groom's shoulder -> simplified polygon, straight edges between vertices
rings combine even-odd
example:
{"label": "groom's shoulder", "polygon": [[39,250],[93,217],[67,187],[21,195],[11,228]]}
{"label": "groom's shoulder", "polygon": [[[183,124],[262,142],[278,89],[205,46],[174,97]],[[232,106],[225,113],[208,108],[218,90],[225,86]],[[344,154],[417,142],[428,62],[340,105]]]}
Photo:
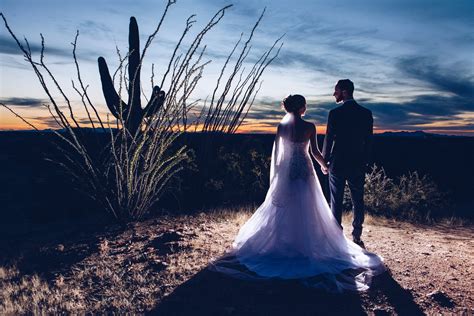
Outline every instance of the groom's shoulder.
{"label": "groom's shoulder", "polygon": [[334,108],[329,111],[330,115],[332,112],[333,114],[336,113],[341,112],[343,109],[343,105],[340,105]]}
{"label": "groom's shoulder", "polygon": [[363,106],[355,101],[354,102],[359,108],[359,109],[367,114],[368,114],[372,115],[372,111],[369,109]]}

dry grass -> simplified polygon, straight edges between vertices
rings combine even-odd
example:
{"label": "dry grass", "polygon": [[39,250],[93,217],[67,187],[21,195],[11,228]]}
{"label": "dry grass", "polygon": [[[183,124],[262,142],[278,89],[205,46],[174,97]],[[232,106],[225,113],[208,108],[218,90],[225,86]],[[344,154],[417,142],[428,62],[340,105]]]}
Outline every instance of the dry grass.
{"label": "dry grass", "polygon": [[[164,216],[159,219],[146,222],[133,224],[123,231],[108,237],[100,236],[96,245],[89,245],[96,237],[91,235],[91,240],[69,241],[69,248],[87,249],[88,255],[82,260],[61,271],[52,271],[53,277],[48,278],[42,277],[41,273],[23,274],[15,264],[0,267],[0,314],[35,313],[51,313],[80,311],[95,312],[102,311],[143,312],[155,306],[163,296],[171,292],[178,285],[206,266],[210,258],[217,257],[239,227],[249,216],[250,210],[235,211],[221,209],[209,214],[202,213],[195,216],[182,216],[178,217]],[[56,260],[61,260],[61,253],[68,251],[67,246],[48,240],[46,245],[30,245],[29,249],[23,249],[16,258],[10,258],[11,262],[27,260],[41,246],[40,252],[47,256],[54,252]],[[223,227],[232,228],[226,231]]]}
{"label": "dry grass", "polygon": [[[17,252],[13,251],[0,267],[0,314],[50,313],[121,312],[141,313],[153,310],[167,297],[177,302],[191,299],[182,297],[176,289],[195,278],[196,274],[206,268],[211,259],[219,257],[231,243],[240,226],[248,219],[254,208],[244,208],[239,210],[225,209],[192,215],[170,216],[166,215],[140,223],[130,224],[127,228],[111,227],[97,234],[81,235],[64,240],[56,235],[50,239],[37,239],[33,242],[16,243]],[[472,263],[474,258],[471,228],[460,228],[455,230],[450,226],[427,227],[368,216],[363,236],[368,249],[383,255],[394,279],[404,291],[409,291],[414,303],[424,312],[433,313],[469,312],[474,306],[473,296]],[[362,307],[368,313],[384,310],[390,314],[399,312],[382,288],[362,295]],[[449,298],[453,305],[442,305],[432,296],[439,292]],[[203,293],[198,290],[193,295],[198,301]],[[344,227],[350,227],[348,215],[344,219]],[[34,265],[44,257],[46,261],[44,265]],[[213,285],[205,284],[202,289],[207,289]]]}

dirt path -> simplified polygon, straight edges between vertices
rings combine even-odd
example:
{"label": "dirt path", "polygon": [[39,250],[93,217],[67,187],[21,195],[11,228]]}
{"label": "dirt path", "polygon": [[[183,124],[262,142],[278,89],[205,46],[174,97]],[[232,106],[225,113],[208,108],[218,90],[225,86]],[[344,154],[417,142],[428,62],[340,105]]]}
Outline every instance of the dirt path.
{"label": "dirt path", "polygon": [[[168,315],[217,315],[274,314],[279,315],[350,314],[401,315],[432,314],[474,314],[474,228],[441,226],[431,227],[377,219],[368,219],[364,229],[363,239],[367,249],[383,256],[390,272],[376,279],[370,291],[360,294],[331,295],[290,282],[270,282],[260,283],[240,281],[206,270],[209,261],[220,256],[231,243],[239,228],[249,216],[249,211],[233,212],[221,212],[174,217],[166,216],[130,225],[126,228],[114,227],[91,234],[56,234],[41,238],[32,237],[17,241],[13,246],[2,245],[2,253],[9,255],[3,258],[0,269],[0,313],[87,311],[147,312]],[[347,217],[343,226],[349,227]]]}
{"label": "dirt path", "polygon": [[379,221],[371,225],[367,225],[365,235],[367,249],[380,254],[384,257],[386,264],[390,269],[392,277],[405,289],[412,293],[415,302],[420,308],[429,313],[465,312],[472,313],[474,306],[474,233],[472,228],[458,228],[438,226],[434,227],[416,226],[411,224],[383,221]]}
{"label": "dirt path", "polygon": [[[367,249],[384,257],[386,264],[390,270],[390,274],[378,278],[371,290],[360,295],[328,295],[289,284],[287,290],[283,284],[265,284],[261,290],[239,281],[227,282],[218,277],[207,275],[204,270],[200,275],[191,277],[188,285],[182,285],[169,294],[170,298],[164,300],[162,310],[169,312],[180,310],[179,306],[195,306],[190,309],[202,306],[201,302],[208,302],[214,306],[209,311],[227,314],[238,314],[242,312],[260,314],[265,314],[269,311],[294,311],[303,314],[313,314],[318,311],[332,313],[336,311],[353,314],[365,313],[372,314],[430,314],[463,313],[470,314],[474,312],[474,237],[473,228],[433,227],[369,218],[365,227],[363,237]],[[241,215],[222,220],[217,220],[212,223],[196,218],[197,236],[191,241],[192,256],[189,261],[200,262],[198,252],[203,258],[218,257],[226,246],[230,244],[238,229],[248,216]],[[219,288],[218,292],[225,291],[224,299],[217,303],[212,297],[204,297],[212,286]],[[247,304],[245,299],[259,294],[264,302],[260,307],[254,298]],[[344,227],[350,227],[349,218],[345,216]],[[223,290],[220,282],[235,290]],[[195,294],[197,299],[190,299]],[[243,290],[251,293],[244,294]],[[179,266],[178,262],[172,264]]]}

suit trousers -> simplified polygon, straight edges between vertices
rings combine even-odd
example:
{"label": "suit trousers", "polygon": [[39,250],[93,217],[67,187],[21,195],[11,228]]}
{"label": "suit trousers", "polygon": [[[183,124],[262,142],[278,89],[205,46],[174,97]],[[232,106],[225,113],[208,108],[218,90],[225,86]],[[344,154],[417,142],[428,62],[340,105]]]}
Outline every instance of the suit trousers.
{"label": "suit trousers", "polygon": [[330,170],[329,174],[330,202],[331,210],[336,219],[341,227],[344,194],[346,182],[347,181],[350,191],[353,209],[353,220],[352,224],[353,228],[352,235],[356,238],[360,238],[362,231],[362,227],[364,220],[364,193],[365,171],[361,170],[356,172],[346,173],[338,173]]}

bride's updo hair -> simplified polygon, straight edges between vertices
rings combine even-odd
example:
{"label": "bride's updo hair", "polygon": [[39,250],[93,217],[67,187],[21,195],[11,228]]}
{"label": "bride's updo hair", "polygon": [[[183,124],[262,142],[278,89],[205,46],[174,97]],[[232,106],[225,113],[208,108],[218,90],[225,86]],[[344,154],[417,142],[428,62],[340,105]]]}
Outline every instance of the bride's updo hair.
{"label": "bride's updo hair", "polygon": [[297,95],[290,95],[283,100],[282,104],[286,112],[291,113],[296,113],[302,108],[306,105],[306,99],[301,95],[295,94]]}

